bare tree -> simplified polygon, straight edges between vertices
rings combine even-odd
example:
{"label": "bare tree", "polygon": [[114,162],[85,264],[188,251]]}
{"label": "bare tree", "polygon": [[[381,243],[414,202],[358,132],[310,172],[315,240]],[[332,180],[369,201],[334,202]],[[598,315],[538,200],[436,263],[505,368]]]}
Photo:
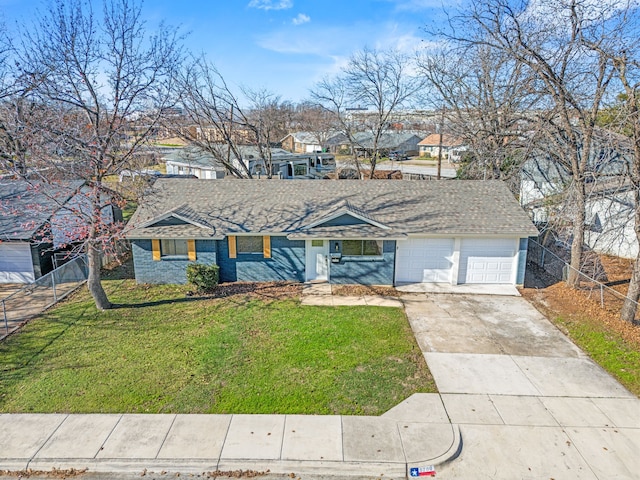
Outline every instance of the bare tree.
{"label": "bare tree", "polygon": [[243,93],[249,104],[249,108],[241,111],[246,129],[251,132],[250,144],[255,146],[264,163],[267,177],[271,178],[273,174],[272,147],[279,146],[279,142],[288,132],[293,119],[293,106],[290,102],[282,101],[280,97],[264,89],[254,90],[243,88]]}
{"label": "bare tree", "polygon": [[357,150],[358,144],[355,137],[360,128],[352,113],[351,101],[348,94],[346,82],[343,77],[337,77],[335,78],[326,78],[319,82],[311,93],[311,99],[324,109],[328,115],[334,115],[340,132],[344,136],[346,141],[349,145],[351,154],[353,155],[353,161],[358,173],[359,178],[361,175],[361,166],[358,157]]}
{"label": "bare tree", "polygon": [[219,71],[213,65],[203,58],[196,58],[180,74],[178,82],[180,86],[180,106],[184,113],[182,123],[169,125],[176,134],[203,151],[209,153],[224,166],[228,173],[239,178],[251,178],[252,174],[243,154],[243,146],[249,145],[255,147],[259,155],[264,161],[268,177],[272,176],[271,149],[286,133],[292,114],[293,107],[279,97],[265,90],[240,89],[240,94],[233,91]]}
{"label": "bare tree", "polygon": [[9,35],[3,22],[0,22],[0,170],[5,170],[18,175],[24,175],[26,171],[25,155],[27,150],[24,140],[24,115],[29,103],[25,98],[26,88],[15,66],[15,51]]}
{"label": "bare tree", "polygon": [[446,112],[444,121],[447,132],[460,139],[467,150],[459,173],[462,178],[512,180],[525,156],[529,142],[525,131],[530,127],[530,111],[536,107],[540,98],[535,89],[534,80],[528,69],[503,52],[495,50],[481,44],[461,49],[458,45],[450,44],[436,52],[431,52],[418,58],[419,70],[426,80],[428,96],[426,100]]}
{"label": "bare tree", "polygon": [[[380,140],[389,127],[399,109],[407,105],[408,101],[423,87],[423,78],[411,74],[412,59],[396,50],[378,50],[366,48],[353,54],[346,65],[335,79],[324,79],[312,90],[312,99],[337,114],[344,133],[352,145],[357,144],[354,137],[356,123],[358,131],[368,131],[371,135],[370,179],[374,177],[375,168],[380,155],[379,148]],[[359,121],[355,121],[352,108],[367,109],[367,112],[359,116]]]}
{"label": "bare tree", "polygon": [[88,257],[89,275],[87,285],[98,309],[107,309],[112,306],[101,284],[101,255],[118,237],[121,225],[106,224],[102,212],[108,199],[105,179],[125,168],[151,135],[162,113],[172,100],[172,72],[180,61],[180,41],[175,31],[162,26],[151,36],[145,31],[140,5],[134,0],[105,0],[100,13],[94,12],[90,3],[79,0],[53,0],[42,14],[38,14],[34,27],[25,27],[20,55],[23,74],[34,80],[30,97],[39,107],[40,115],[31,115],[27,120],[32,128],[40,131],[44,141],[30,145],[30,160],[42,173],[42,179],[60,178],[84,180],[90,188],[84,195],[83,206],[72,211],[77,217],[75,238],[82,241]]}
{"label": "bare tree", "polygon": [[638,6],[621,2],[620,8],[608,23],[610,35],[615,38],[615,42],[599,43],[586,36],[583,40],[589,47],[609,57],[612,61],[615,68],[615,74],[622,87],[624,93],[618,96],[618,101],[612,110],[613,114],[607,123],[607,127],[615,129],[631,139],[631,159],[629,163],[628,178],[633,194],[635,239],[639,249],[633,264],[633,269],[627,293],[621,312],[621,319],[634,324],[640,295],[640,25],[637,20]]}
{"label": "bare tree", "polygon": [[297,104],[294,115],[294,125],[297,130],[305,131],[311,134],[317,144],[324,150],[328,147],[328,141],[340,131],[340,125],[334,111],[325,109],[311,101],[307,101]]}
{"label": "bare tree", "polygon": [[[537,113],[538,129],[549,141],[557,146],[555,158],[566,166],[573,178],[566,199],[575,207],[572,225],[571,266],[568,280],[571,285],[578,285],[585,232],[586,185],[590,178],[589,169],[591,165],[594,129],[601,105],[614,74],[611,61],[592,44],[602,45],[615,40],[609,37],[606,23],[611,13],[609,4],[597,5],[587,0],[541,0],[535,3],[507,0],[473,0],[466,11],[452,18],[453,31],[443,34],[457,44],[475,47],[480,45],[507,56],[535,76],[540,93],[544,95],[544,103]],[[463,36],[459,32],[469,32]]]}

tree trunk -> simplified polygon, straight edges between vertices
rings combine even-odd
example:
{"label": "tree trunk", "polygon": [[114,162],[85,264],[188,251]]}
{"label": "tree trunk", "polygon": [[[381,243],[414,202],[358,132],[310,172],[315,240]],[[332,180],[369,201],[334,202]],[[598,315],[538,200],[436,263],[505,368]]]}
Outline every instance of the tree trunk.
{"label": "tree trunk", "polygon": [[635,324],[640,322],[636,322],[635,317],[637,309],[637,302],[640,297],[640,252],[639,252],[634,262],[632,274],[626,297],[621,310],[621,319]]}
{"label": "tree trunk", "polygon": [[88,275],[87,286],[90,293],[94,300],[97,309],[103,311],[111,308],[112,306],[101,284],[101,257],[99,249],[89,244],[87,256],[88,256]]}
{"label": "tree trunk", "polygon": [[[636,124],[634,134],[635,138],[634,155],[632,168],[631,181],[634,188],[634,204],[635,208],[634,219],[634,227],[636,239],[639,246],[639,251],[634,262],[633,267],[632,274],[624,303],[620,315],[622,320],[632,323],[636,323],[635,318],[640,297],[640,162],[640,128]],[[631,118],[637,118],[637,107],[634,114]]]}
{"label": "tree trunk", "polygon": [[585,223],[585,199],[586,195],[584,189],[584,183],[580,182],[575,184],[576,194],[575,203],[576,213],[573,226],[573,237],[571,247],[571,254],[570,267],[567,276],[567,282],[570,287],[577,288],[580,283],[580,272],[582,264],[582,259]]}

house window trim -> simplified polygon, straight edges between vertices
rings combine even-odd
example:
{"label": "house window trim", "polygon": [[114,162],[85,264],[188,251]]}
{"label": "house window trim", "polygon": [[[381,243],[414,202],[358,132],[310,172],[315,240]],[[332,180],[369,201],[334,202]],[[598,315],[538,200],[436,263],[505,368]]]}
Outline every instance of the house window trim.
{"label": "house window trim", "polygon": [[[373,261],[378,260],[384,260],[384,240],[361,239],[363,240],[354,239],[342,240],[342,258],[345,260],[358,260],[365,261],[369,260]],[[357,255],[344,253],[344,241],[358,241],[362,243],[361,251],[364,252],[364,242],[369,241],[374,241],[380,243],[380,253],[372,255],[365,255],[364,253]]]}
{"label": "house window trim", "polygon": [[[193,240],[181,239],[161,239],[158,241],[160,260],[191,260],[192,256],[195,261],[195,243]],[[186,244],[186,254],[165,254],[163,247],[163,242],[175,242],[178,241],[184,241]],[[194,242],[193,249],[189,249],[191,248],[190,242]]]}
{"label": "house window trim", "polygon": [[[243,236],[236,236],[236,255],[260,255],[265,256],[265,245],[264,236],[256,235],[247,235]],[[246,239],[248,238],[258,238],[261,240],[261,244],[260,248],[253,251],[242,251],[240,244],[242,239]]]}

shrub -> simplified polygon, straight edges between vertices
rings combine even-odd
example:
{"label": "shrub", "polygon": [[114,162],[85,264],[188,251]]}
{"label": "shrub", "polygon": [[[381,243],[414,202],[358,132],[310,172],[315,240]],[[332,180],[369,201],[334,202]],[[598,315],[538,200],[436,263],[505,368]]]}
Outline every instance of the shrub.
{"label": "shrub", "polygon": [[187,280],[201,291],[206,291],[214,289],[219,284],[219,265],[209,265],[193,263],[187,266],[186,272]]}

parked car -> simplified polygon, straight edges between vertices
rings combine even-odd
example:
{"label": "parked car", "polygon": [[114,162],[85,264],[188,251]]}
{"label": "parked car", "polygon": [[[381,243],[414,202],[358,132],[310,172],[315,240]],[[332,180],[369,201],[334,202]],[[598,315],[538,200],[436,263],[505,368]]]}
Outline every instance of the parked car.
{"label": "parked car", "polygon": [[404,152],[398,151],[393,151],[389,153],[389,159],[398,161],[401,160],[407,160],[410,158]]}

